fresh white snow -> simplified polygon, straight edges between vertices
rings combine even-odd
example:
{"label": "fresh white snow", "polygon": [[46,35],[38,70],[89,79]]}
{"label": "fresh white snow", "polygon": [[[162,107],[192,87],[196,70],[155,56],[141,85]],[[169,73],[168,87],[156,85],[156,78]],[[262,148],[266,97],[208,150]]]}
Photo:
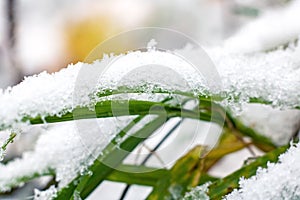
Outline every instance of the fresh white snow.
{"label": "fresh white snow", "polygon": [[[79,125],[77,122],[73,121],[45,128],[41,128],[40,137],[37,142],[33,151],[24,152],[21,158],[18,158],[5,165],[0,163],[0,191],[9,191],[12,187],[24,184],[20,179],[27,177],[31,177],[35,174],[47,174],[54,170],[56,175],[56,179],[59,183],[59,187],[62,187],[66,185],[74,179],[80,171],[84,172],[84,168],[92,163],[95,159],[94,155],[99,155],[101,151],[117,133],[131,121],[134,117],[120,117],[116,118],[98,119],[96,127],[94,120],[82,120]],[[83,127],[85,127],[87,131],[82,132]]]}
{"label": "fresh white snow", "polygon": [[280,200],[285,199],[300,199],[300,189],[299,191],[300,183],[299,181],[300,177],[300,144],[291,146],[288,151],[280,156],[278,163],[268,163],[268,168],[258,168],[256,175],[248,179],[243,179],[243,178],[239,181],[240,189],[235,190],[224,198],[226,200],[241,200],[264,199]]}

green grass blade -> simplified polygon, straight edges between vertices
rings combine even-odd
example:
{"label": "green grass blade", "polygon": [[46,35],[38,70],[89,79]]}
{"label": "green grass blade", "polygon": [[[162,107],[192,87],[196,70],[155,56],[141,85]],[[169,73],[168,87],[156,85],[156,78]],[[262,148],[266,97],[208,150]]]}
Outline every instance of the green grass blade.
{"label": "green grass blade", "polygon": [[216,199],[220,199],[225,195],[231,192],[234,189],[239,187],[238,183],[241,177],[248,178],[256,174],[257,169],[260,167],[266,167],[268,162],[277,162],[278,160],[279,155],[283,153],[287,150],[288,146],[284,146],[274,150],[258,158],[250,164],[246,165],[230,175],[213,183],[209,186],[209,197],[214,200]]}
{"label": "green grass blade", "polygon": [[165,169],[161,169],[150,167],[145,166],[127,165],[121,165],[109,175],[106,179],[107,180],[118,182],[121,182],[129,184],[129,185],[134,184],[149,186],[155,186],[158,180],[162,177],[168,176],[169,172],[169,170]]}
{"label": "green grass blade", "polygon": [[[68,199],[72,198],[73,192],[76,190],[80,194],[81,198],[85,198],[113,171],[117,168],[131,151],[135,149],[135,147],[143,141],[162,125],[165,123],[166,116],[159,116],[147,124],[141,129],[121,143],[119,146],[115,145],[115,141],[113,141],[107,146],[103,152],[109,152],[97,158],[88,170],[92,172],[92,176],[88,175],[80,176],[80,175],[67,187],[60,191],[55,199]],[[108,166],[103,163],[110,163],[110,166]],[[127,131],[123,131],[119,134],[123,134]],[[78,185],[75,184],[79,181]]]}

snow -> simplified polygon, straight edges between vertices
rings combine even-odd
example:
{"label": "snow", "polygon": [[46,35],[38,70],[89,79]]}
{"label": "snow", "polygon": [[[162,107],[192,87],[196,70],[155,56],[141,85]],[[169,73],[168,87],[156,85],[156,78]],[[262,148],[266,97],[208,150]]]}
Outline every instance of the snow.
{"label": "snow", "polygon": [[[117,133],[131,121],[134,117],[120,117],[116,118],[98,119],[96,127],[94,120],[81,120],[80,123],[74,121],[61,124],[46,128],[41,128],[41,135],[38,140],[33,151],[24,152],[21,158],[17,158],[5,165],[0,163],[0,191],[10,191],[13,186],[20,186],[24,183],[20,180],[25,177],[31,177],[37,174],[49,174],[53,169],[56,175],[56,179],[59,183],[59,188],[63,187],[73,180],[78,173],[85,173],[86,166],[90,165],[94,159],[93,155],[99,155],[101,151]],[[85,127],[87,131],[81,131]]]}
{"label": "snow", "polygon": [[277,108],[273,108],[268,105],[254,104],[250,104],[243,107],[243,111],[240,116],[241,120],[245,125],[254,129],[258,132],[271,139],[275,144],[280,145],[278,146],[287,144],[300,128],[300,110],[281,110]]}
{"label": "snow", "polygon": [[[150,52],[133,52],[126,55],[106,57],[100,61],[96,61],[92,64],[77,63],[76,65],[71,65],[57,73],[51,74],[44,72],[40,74],[25,78],[23,82],[16,86],[0,92],[0,110],[1,108],[0,119],[2,128],[18,127],[25,116],[45,118],[47,116],[60,116],[65,113],[70,112],[77,106],[90,106],[94,105],[93,99],[97,99],[96,92],[108,89],[115,89],[119,86],[120,82],[127,84],[132,87],[139,85],[147,90],[147,79],[154,80],[160,80],[160,84],[171,89],[184,89],[184,84],[176,82],[175,76],[180,76],[171,70],[165,72],[165,74],[157,74],[158,66],[173,66],[177,72],[185,67],[190,68],[190,72],[182,75],[189,76],[195,72],[186,61],[181,58],[170,53],[166,53],[157,51]],[[153,72],[152,77],[146,73],[149,68],[148,64],[157,65],[156,67],[152,68]],[[140,70],[133,71],[135,74],[130,74],[130,71],[141,66],[145,66]],[[105,65],[111,64],[110,68],[101,76],[102,71],[106,70]],[[171,72],[175,73],[173,77],[166,78],[167,74]],[[153,89],[156,83],[149,86],[149,92]],[[199,77],[194,77],[198,81],[195,83],[199,84]],[[136,75],[134,78],[128,76]],[[131,82],[128,84],[128,77]],[[158,75],[155,79],[154,75]]]}
{"label": "snow", "polygon": [[[297,144],[293,144],[284,154],[280,155],[278,163],[268,163],[266,168],[259,168],[254,176],[253,176],[248,179],[241,178],[239,182],[239,189],[235,189],[234,191],[227,195],[222,198],[225,200],[241,200],[264,199],[280,200],[285,199],[300,199],[300,189],[299,191],[300,183],[299,181],[300,177],[300,159],[298,155],[300,154],[300,143]],[[202,199],[209,199],[206,193],[208,192],[208,183],[204,184],[204,185],[193,188],[190,192],[185,194],[185,199],[191,199],[195,200]]]}
{"label": "snow", "polygon": [[183,199],[184,200],[209,200],[209,196],[206,194],[208,191],[208,187],[210,184],[210,182],[206,183],[200,186],[198,186],[192,189],[191,191],[186,193]]}
{"label": "snow", "polygon": [[300,28],[299,24],[300,14],[299,10],[300,6],[300,0],[295,0],[290,2],[288,6],[271,10],[265,11],[262,16],[253,21],[246,25],[239,31],[224,42],[224,49],[232,53],[249,53],[261,51],[268,50],[272,49],[280,45],[283,45],[295,39],[299,36],[300,32]]}
{"label": "snow", "polygon": [[291,107],[291,108],[299,106],[299,100],[300,96],[298,88],[300,87],[299,76],[300,78],[300,56],[299,58],[300,49],[299,44],[295,45],[291,44],[287,49],[280,49],[267,53],[237,54],[231,54],[221,49],[215,49],[210,52],[210,55],[216,65],[222,81],[223,86],[223,90],[228,96],[229,99],[231,94],[233,99],[235,96],[239,97],[238,102],[240,105],[248,102],[250,97],[262,98],[267,101],[270,101],[274,107]]}
{"label": "snow", "polygon": [[[22,83],[12,88],[8,88],[0,93],[0,118],[2,128],[13,127],[20,124],[24,116],[36,117],[59,116],[67,112],[71,112],[76,106],[90,106],[94,104],[92,99],[96,99],[95,92],[107,89],[115,89],[122,84],[147,89],[149,93],[154,89],[158,87],[166,90],[172,92],[172,90],[188,90],[200,94],[208,89],[202,76],[182,58],[171,53],[152,50],[148,52],[132,52],[125,55],[106,57],[101,61],[97,61],[92,64],[77,63],[76,65],[70,65],[65,69],[53,74],[49,74],[45,72],[31,77],[27,77]],[[272,102],[273,106],[282,107],[295,107],[299,106],[300,70],[299,45],[291,46],[285,50],[281,49],[267,53],[256,53],[249,55],[244,55],[230,54],[217,49],[208,53],[213,60],[220,75],[223,87],[218,93],[224,93],[228,95],[227,99],[224,103],[236,108],[236,104],[230,104],[235,96],[239,97],[239,104],[247,103],[250,97],[256,97]],[[107,64],[112,65],[107,69],[103,69]],[[189,48],[186,52],[193,53]],[[152,69],[146,66],[152,64]],[[184,50],[175,52],[180,54]],[[165,68],[159,72],[163,65]],[[103,76],[99,77],[98,77],[103,71]],[[171,70],[166,68],[172,66]]]}
{"label": "snow", "polygon": [[[156,88],[160,88],[171,93],[177,90],[186,91],[201,94],[210,89],[201,75],[184,59],[180,55],[194,55],[196,51],[190,47],[173,53],[157,51],[152,48],[146,52],[130,52],[126,55],[112,56],[105,56],[103,60],[96,61],[92,64],[77,63],[76,65],[71,65],[57,73],[51,74],[44,72],[40,74],[25,78],[23,82],[16,86],[0,92],[0,120],[2,129],[9,128],[21,129],[29,123],[21,121],[25,116],[35,117],[39,116],[43,119],[48,116],[60,116],[65,113],[70,112],[77,106],[86,106],[91,108],[99,99],[95,94],[100,91],[114,90],[123,85],[134,88],[141,88],[151,94]],[[300,50],[299,44],[292,44],[286,49],[279,49],[268,53],[238,54],[231,54],[221,49],[214,49],[208,52],[216,65],[222,84],[222,89],[212,91],[225,97],[222,104],[236,111],[242,110],[248,103],[250,98],[256,97],[272,102],[272,107],[285,108],[293,108],[300,105],[299,81],[300,73],[300,60],[299,56]],[[282,127],[286,128],[284,134],[280,130],[274,131],[266,126],[262,127],[259,123],[255,128],[271,138],[278,144],[284,144],[298,126],[295,120],[299,120],[299,111],[291,111],[295,117],[294,122]],[[265,123],[270,115],[259,118],[261,123]],[[251,127],[255,122],[247,119],[252,118],[250,112],[250,117],[245,114],[245,118],[249,121]],[[282,125],[286,119],[293,120],[291,116],[282,119],[278,125]],[[273,120],[269,127],[273,126]],[[238,96],[238,101],[234,100]],[[138,98],[132,96],[129,98]]]}
{"label": "snow", "polygon": [[275,164],[273,163],[269,163],[266,169],[260,168],[258,169],[256,175],[248,179],[243,179],[243,178],[239,181],[240,189],[235,190],[223,199],[230,200],[267,199],[277,200],[288,199],[300,199],[300,189],[299,191],[300,183],[299,181],[300,177],[300,160],[299,156],[300,152],[300,144],[292,146],[286,153],[282,154],[279,158],[279,162]]}
{"label": "snow", "polygon": [[55,196],[57,192],[57,190],[53,185],[49,187],[50,188],[45,191],[40,191],[36,189],[34,189],[34,200],[48,200],[54,197],[55,197]]}

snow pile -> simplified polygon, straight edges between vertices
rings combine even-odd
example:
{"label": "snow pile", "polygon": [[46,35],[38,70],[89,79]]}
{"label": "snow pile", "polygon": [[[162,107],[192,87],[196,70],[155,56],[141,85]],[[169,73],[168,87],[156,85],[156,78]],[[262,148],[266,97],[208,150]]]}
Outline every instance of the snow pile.
{"label": "snow pile", "polygon": [[241,179],[239,183],[240,185],[240,189],[234,191],[230,194],[223,198],[229,200],[241,200],[264,199],[280,200],[285,199],[300,199],[300,189],[299,191],[300,183],[300,156],[299,158],[300,150],[300,144],[296,145],[291,147],[286,153],[282,154],[279,158],[279,162],[275,164],[273,163],[269,163],[266,169],[261,168],[257,170],[257,174],[249,179]]}
{"label": "snow pile", "polygon": [[[299,43],[295,45],[291,43],[287,49],[280,49],[266,53],[238,54],[232,54],[222,50],[225,49],[215,49],[210,51],[211,57],[215,62],[223,84],[223,92],[227,94],[227,99],[222,103],[233,110],[236,115],[240,115],[243,122],[250,127],[254,128],[258,132],[272,139],[274,143],[281,145],[286,143],[299,128],[300,114],[300,110],[288,110],[284,108],[299,108],[300,102],[300,94],[298,88],[300,88],[300,83],[299,79],[300,75],[300,48]],[[271,102],[271,106],[276,108],[275,110],[270,107],[259,105],[258,106],[248,105],[249,101],[249,97],[267,100]],[[285,111],[280,111],[283,107]],[[234,100],[237,96],[238,100]],[[256,115],[259,111],[260,115]]]}
{"label": "snow pile", "polygon": [[286,49],[280,49],[267,53],[253,53],[249,55],[235,54],[231,54],[221,49],[216,49],[210,52],[211,57],[215,63],[223,84],[223,90],[227,95],[229,99],[232,94],[232,98],[239,97],[238,102],[241,104],[249,102],[249,97],[261,98],[272,103],[275,107],[297,107],[300,103],[300,94],[298,88],[300,88],[300,83],[299,79],[300,75],[300,47],[298,43],[297,45],[291,45]]}
{"label": "snow pile", "polygon": [[279,145],[283,145],[287,144],[290,140],[297,132],[300,128],[300,110],[282,110],[265,105],[257,104],[249,104],[244,106],[243,110],[239,116],[244,124],[249,127],[254,129],[258,132],[271,139],[275,144]]}
{"label": "snow pile", "polygon": [[299,36],[300,32],[300,28],[299,24],[300,14],[299,10],[300,8],[300,0],[295,0],[290,2],[288,6],[282,9],[276,9],[265,12],[262,16],[245,26],[238,32],[234,35],[225,41],[224,46],[224,50],[234,53],[248,53],[266,50],[272,49],[277,46],[285,44],[295,39]]}
{"label": "snow pile", "polygon": [[59,188],[63,187],[73,180],[77,175],[79,173],[86,173],[85,170],[88,165],[92,164],[95,158],[91,155],[99,155],[103,149],[117,133],[131,121],[134,117],[121,117],[117,118],[98,119],[96,122],[97,126],[95,126],[95,120],[81,120],[80,123],[74,121],[61,124],[57,126],[50,127],[46,130],[41,129],[41,135],[37,142],[34,151],[31,151],[23,153],[22,157],[9,162],[7,165],[0,164],[0,192],[10,191],[13,186],[20,186],[23,184],[22,180],[36,175],[51,174],[53,170],[56,176],[56,181],[59,182]]}

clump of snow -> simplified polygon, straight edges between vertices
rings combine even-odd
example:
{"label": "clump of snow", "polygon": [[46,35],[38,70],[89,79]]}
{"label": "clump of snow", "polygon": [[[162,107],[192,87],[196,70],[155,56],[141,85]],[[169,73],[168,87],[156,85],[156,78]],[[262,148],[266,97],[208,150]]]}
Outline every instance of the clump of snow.
{"label": "clump of snow", "polygon": [[280,156],[278,163],[268,163],[267,168],[258,168],[256,175],[248,179],[241,179],[239,183],[240,189],[234,191],[228,195],[223,198],[229,200],[241,200],[264,199],[280,200],[285,199],[300,199],[300,189],[299,191],[300,183],[300,156],[299,158],[300,150],[300,144],[299,144],[291,146],[289,150],[285,153]]}
{"label": "clump of snow", "polygon": [[278,145],[283,145],[287,144],[294,135],[300,128],[300,110],[282,110],[275,108],[270,107],[272,106],[257,104],[249,104],[244,106],[243,110],[239,116],[244,124],[249,127],[266,136],[272,139],[273,142]]}
{"label": "clump of snow", "polygon": [[255,98],[259,98],[271,102],[274,107],[289,107],[293,108],[299,106],[300,93],[299,92],[300,84],[299,80],[300,74],[300,57],[299,59],[300,48],[299,43],[295,45],[291,44],[287,49],[279,49],[271,52],[265,53],[239,54],[232,54],[221,49],[214,49],[209,52],[209,54],[215,63],[223,84],[223,91],[228,99],[224,103],[234,108],[235,104],[229,104],[233,102],[235,98],[238,97],[237,103],[242,104],[248,103],[250,97]]}
{"label": "clump of snow", "polygon": [[[4,161],[3,160],[5,156],[5,152],[1,147],[0,150],[0,161]],[[0,143],[0,145],[1,145],[1,144]]]}
{"label": "clump of snow", "polygon": [[[268,53],[234,54],[227,52],[223,49],[214,49],[210,51],[210,56],[214,61],[220,74],[223,85],[223,91],[226,97],[225,101],[221,102],[228,107],[237,115],[241,115],[242,121],[248,126],[253,128],[258,132],[272,139],[274,143],[279,145],[286,144],[291,137],[299,128],[299,122],[300,110],[289,110],[285,108],[299,108],[300,102],[300,94],[298,88],[300,88],[300,60],[299,56],[300,50],[299,42],[295,45],[291,43],[287,49],[279,49]],[[272,108],[260,105],[254,106],[248,104],[251,97],[265,100],[271,102]],[[285,110],[280,112],[280,109]],[[237,100],[233,100],[237,97]]]}
{"label": "clump of snow", "polygon": [[209,184],[210,186],[210,182],[208,182],[200,186],[198,186],[194,188],[189,192],[187,192],[183,198],[183,200],[208,200],[210,199],[208,195],[207,195]]}
{"label": "clump of snow", "polygon": [[248,53],[266,50],[272,49],[280,45],[283,45],[295,39],[299,36],[300,32],[299,20],[300,16],[299,8],[300,8],[300,0],[294,0],[289,3],[289,5],[284,8],[271,10],[265,12],[262,16],[246,25],[242,29],[225,41],[224,46],[224,50],[234,53]]}
{"label": "clump of snow", "polygon": [[40,191],[36,189],[34,189],[34,200],[50,200],[54,198],[57,192],[57,188],[56,190],[55,186],[50,186],[49,189],[48,189],[45,191]]}
{"label": "clump of snow", "polygon": [[[92,155],[99,155],[103,149],[117,133],[131,121],[134,117],[120,117],[116,118],[98,119],[95,126],[95,120],[81,120],[79,124],[74,121],[61,124],[58,126],[49,127],[48,130],[41,129],[41,135],[37,142],[34,151],[25,152],[20,159],[18,158],[6,164],[0,164],[0,192],[10,191],[12,187],[23,185],[22,179],[28,177],[32,177],[36,174],[48,174],[54,171],[56,176],[56,181],[59,182],[59,188],[63,187],[73,180],[77,175],[77,174],[85,172],[86,167],[90,165],[95,159]],[[85,127],[86,131],[82,131]]]}

